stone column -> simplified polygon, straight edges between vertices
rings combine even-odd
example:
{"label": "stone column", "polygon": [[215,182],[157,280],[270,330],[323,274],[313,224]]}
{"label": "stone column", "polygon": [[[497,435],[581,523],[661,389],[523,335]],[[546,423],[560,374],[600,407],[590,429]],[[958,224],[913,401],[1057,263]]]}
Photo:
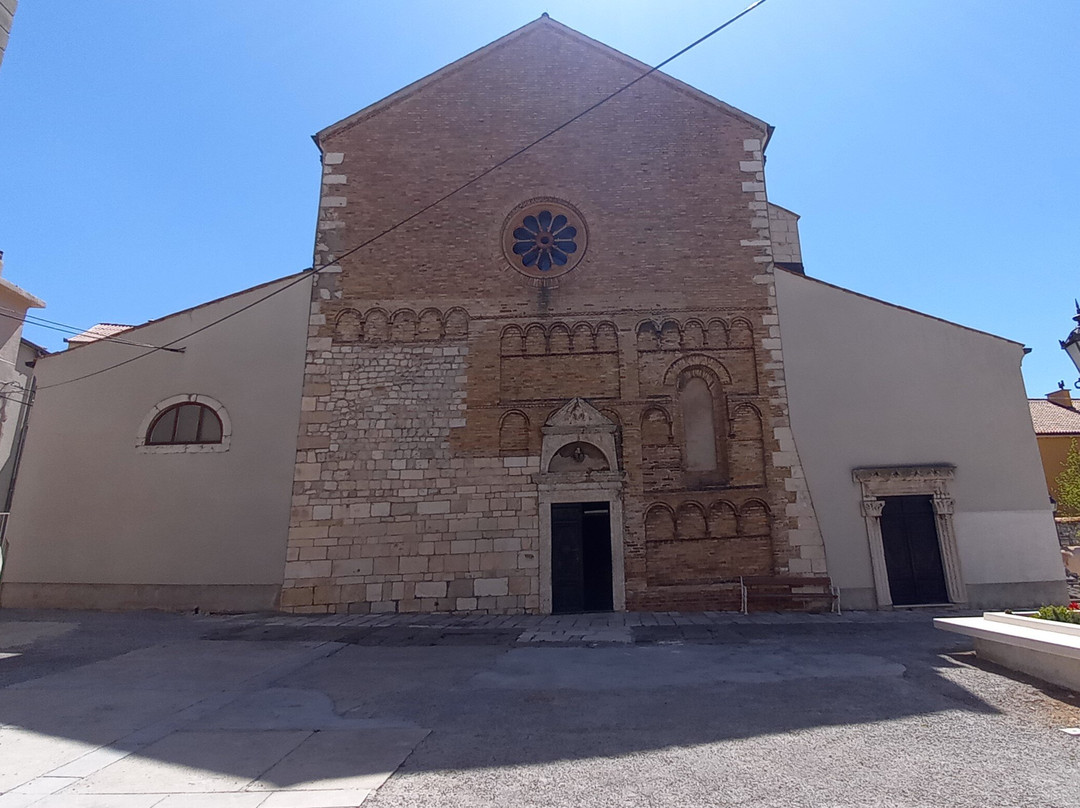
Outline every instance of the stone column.
{"label": "stone column", "polygon": [[883,500],[871,497],[862,499],[861,509],[866,523],[872,566],[876,597],[879,608],[891,606],[892,602],[881,531],[881,515],[885,504]]}
{"label": "stone column", "polygon": [[954,507],[952,498],[937,491],[932,499],[949,600],[954,603],[967,603],[966,587],[961,576],[959,558],[952,518]]}

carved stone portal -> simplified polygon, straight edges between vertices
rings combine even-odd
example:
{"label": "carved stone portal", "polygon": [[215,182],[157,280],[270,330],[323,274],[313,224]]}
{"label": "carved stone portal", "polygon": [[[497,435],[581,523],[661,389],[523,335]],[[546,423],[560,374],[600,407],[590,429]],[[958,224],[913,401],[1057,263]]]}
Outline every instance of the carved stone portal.
{"label": "carved stone portal", "polygon": [[853,480],[860,485],[862,494],[861,510],[866,523],[876,595],[879,607],[891,606],[892,602],[881,531],[881,517],[885,502],[879,497],[918,495],[931,495],[948,595],[952,603],[967,603],[966,587],[962,578],[953,522],[954,504],[949,485],[955,474],[955,467],[950,465],[926,465],[894,467],[860,468],[852,470]]}
{"label": "carved stone portal", "polygon": [[624,477],[620,467],[616,445],[618,426],[584,399],[574,398],[550,416],[542,428],[541,473],[537,475],[540,537],[540,611],[550,614],[552,606],[551,579],[551,505],[557,503],[580,502],[607,502],[609,506],[612,571],[612,603],[615,611],[625,611],[624,528],[622,493]]}

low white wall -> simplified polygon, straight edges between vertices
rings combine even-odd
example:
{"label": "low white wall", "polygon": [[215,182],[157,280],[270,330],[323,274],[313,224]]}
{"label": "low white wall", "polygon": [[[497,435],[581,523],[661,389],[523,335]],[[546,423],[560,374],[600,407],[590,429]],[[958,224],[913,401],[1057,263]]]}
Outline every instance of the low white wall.
{"label": "low white wall", "polygon": [[1022,345],[870,299],[797,274],[777,270],[776,287],[792,429],[825,541],[829,572],[835,584],[865,601],[873,585],[867,533],[860,507],[860,489],[850,478],[853,467],[952,463],[957,468],[950,486],[955,502],[954,520],[962,577],[969,584],[1063,581],[1063,572],[1040,460],[1019,369]]}
{"label": "low white wall", "polygon": [[[48,357],[37,364],[39,394],[34,406],[7,533],[10,544],[0,596],[4,605],[44,605],[101,607],[138,605],[231,607],[229,588],[235,588],[235,607],[271,606],[282,581],[299,416],[311,279],[304,278],[290,288],[182,343],[185,354],[160,352],[99,375],[53,388],[49,386],[84,375],[144,352],[142,348],[99,342]],[[141,426],[156,403],[183,393],[208,396],[225,406],[233,430],[227,452],[153,453],[137,449]],[[165,318],[124,335],[127,339],[161,346],[292,282],[295,276]]]}

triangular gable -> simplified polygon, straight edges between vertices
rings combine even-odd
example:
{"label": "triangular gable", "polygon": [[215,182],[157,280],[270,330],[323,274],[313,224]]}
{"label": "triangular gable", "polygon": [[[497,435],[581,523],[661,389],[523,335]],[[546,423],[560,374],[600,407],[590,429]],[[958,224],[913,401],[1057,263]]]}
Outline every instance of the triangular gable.
{"label": "triangular gable", "polygon": [[[565,37],[595,50],[600,54],[644,73],[652,67],[550,18],[546,14],[483,47],[343,119],[319,131],[312,137],[320,147],[324,139],[342,132],[440,81],[513,42],[520,37],[540,29]],[[712,106],[761,130],[766,142],[773,129],[771,125],[661,71],[657,71],[648,79],[660,81],[671,88]]]}
{"label": "triangular gable", "polygon": [[575,397],[568,402],[551,416],[546,423],[545,427],[566,427],[576,429],[602,428],[607,429],[615,426],[612,422],[585,399]]}

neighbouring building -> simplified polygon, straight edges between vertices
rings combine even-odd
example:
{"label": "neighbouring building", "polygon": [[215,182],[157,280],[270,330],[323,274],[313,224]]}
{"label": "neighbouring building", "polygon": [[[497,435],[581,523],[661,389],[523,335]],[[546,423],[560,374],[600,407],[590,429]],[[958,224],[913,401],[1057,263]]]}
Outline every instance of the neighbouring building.
{"label": "neighbouring building", "polygon": [[1080,413],[1068,390],[1062,389],[1049,394],[1044,399],[1029,399],[1030,414],[1037,440],[1047,487],[1051,497],[1057,499],[1057,478],[1063,470],[1065,461],[1073,444],[1080,446]]}
{"label": "neighbouring building", "polygon": [[[647,66],[544,17],[316,134],[323,171],[314,270],[123,332],[143,344],[184,346],[105,370],[143,350],[103,338],[40,362],[40,387],[13,509],[11,560],[0,590],[3,605],[277,608],[298,612],[676,610],[752,608],[828,609],[836,595],[851,609],[925,603],[1028,605],[1064,597],[1063,571],[1020,376],[1022,345],[840,289],[804,275],[796,215],[768,200],[763,163],[773,127],[662,73],[654,73],[490,173],[482,172],[639,76]],[[479,177],[418,216],[414,212]]]}
{"label": "neighbouring building", "polygon": [[[5,507],[1,510],[6,513],[11,504],[11,489],[27,414],[27,404],[33,396],[34,364],[48,351],[21,337],[27,310],[46,306],[43,301],[0,276],[0,496]],[[0,251],[0,275],[3,270],[3,253]],[[0,525],[0,540],[4,534]]]}

